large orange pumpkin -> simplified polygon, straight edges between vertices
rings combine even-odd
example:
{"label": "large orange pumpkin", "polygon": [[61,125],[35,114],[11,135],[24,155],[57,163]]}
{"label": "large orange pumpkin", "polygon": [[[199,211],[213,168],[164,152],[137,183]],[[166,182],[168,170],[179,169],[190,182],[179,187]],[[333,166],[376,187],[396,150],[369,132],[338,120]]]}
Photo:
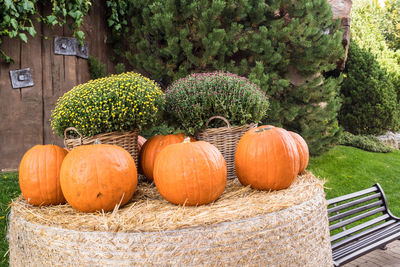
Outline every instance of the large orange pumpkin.
{"label": "large orange pumpkin", "polygon": [[119,146],[104,144],[77,146],[66,157],[62,165],[60,178],[62,190],[67,201],[74,209],[84,212],[105,211],[110,211],[114,209],[117,204],[121,203],[121,207],[130,200],[137,186],[137,173],[135,163],[129,152]]}
{"label": "large orange pumpkin", "polygon": [[227,170],[226,163],[220,151],[214,146],[204,141],[190,142],[187,137],[184,143],[174,144],[165,147],[159,154],[156,159],[154,169],[154,181],[157,188],[161,195],[167,200],[175,204],[184,204],[189,206],[207,204],[216,200],[223,193],[227,180]]}
{"label": "large orange pumpkin", "polygon": [[305,140],[298,134],[294,132],[289,131],[296,144],[300,159],[299,169],[299,173],[302,173],[306,168],[308,164],[309,160],[309,151],[308,146]]}
{"label": "large orange pumpkin", "polygon": [[280,128],[267,125],[252,129],[244,134],[237,145],[235,157],[235,167],[237,176],[242,184],[246,186],[250,184],[252,188],[263,190],[278,190],[286,188],[292,184],[298,173],[299,169],[299,156],[295,142],[287,130]]}
{"label": "large orange pumpkin", "polygon": [[55,145],[36,145],[27,151],[24,155],[19,166],[19,182],[21,191],[25,199],[32,205],[41,205],[60,204],[65,203],[65,199],[62,193],[60,182],[60,169],[65,156],[68,152],[60,147]]}
{"label": "large orange pumpkin", "polygon": [[183,133],[178,134],[173,134],[162,136],[164,135],[156,135],[152,137],[144,144],[140,153],[139,158],[140,165],[144,175],[150,180],[154,180],[153,172],[155,160],[157,156],[160,152],[162,150],[167,146],[171,144],[182,143],[185,137]]}

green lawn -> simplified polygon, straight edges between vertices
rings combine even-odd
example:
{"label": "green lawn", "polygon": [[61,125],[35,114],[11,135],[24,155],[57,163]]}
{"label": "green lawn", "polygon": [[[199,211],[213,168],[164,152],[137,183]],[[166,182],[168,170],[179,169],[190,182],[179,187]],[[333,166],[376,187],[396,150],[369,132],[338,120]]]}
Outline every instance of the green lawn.
{"label": "green lawn", "polygon": [[8,266],[8,255],[4,256],[8,250],[8,243],[6,237],[7,217],[9,213],[8,207],[10,200],[18,196],[20,192],[18,181],[18,174],[15,172],[4,172],[0,174],[0,266]]}
{"label": "green lawn", "polygon": [[[385,154],[366,152],[355,148],[342,146],[337,146],[329,152],[319,157],[311,158],[308,170],[310,170],[316,175],[327,180],[326,186],[327,198],[331,198],[370,187],[375,183],[379,182],[383,188],[388,199],[390,209],[395,215],[400,216],[400,199],[398,196],[400,192],[400,151]],[[16,172],[11,173],[0,173],[0,266],[8,266],[8,256],[2,257],[8,251],[8,246],[6,238],[6,221],[9,210],[7,208],[10,200],[20,194],[18,183],[18,176]]]}
{"label": "green lawn", "polygon": [[378,182],[382,187],[388,200],[388,204],[390,209],[395,215],[400,216],[400,151],[389,153],[379,153],[367,152],[356,148],[344,146],[338,146],[327,153],[319,157],[310,159],[308,170],[310,170],[317,176],[327,179],[326,186],[327,199],[357,191],[370,187]]}

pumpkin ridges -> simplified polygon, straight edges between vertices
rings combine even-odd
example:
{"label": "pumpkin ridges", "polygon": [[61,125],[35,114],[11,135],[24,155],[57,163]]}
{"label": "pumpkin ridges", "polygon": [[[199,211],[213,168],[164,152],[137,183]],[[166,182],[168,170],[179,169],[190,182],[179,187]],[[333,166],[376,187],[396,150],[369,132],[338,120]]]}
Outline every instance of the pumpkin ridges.
{"label": "pumpkin ridges", "polygon": [[299,167],[299,173],[303,172],[306,168],[308,164],[309,160],[309,153],[308,146],[305,140],[298,134],[294,132],[290,132],[289,130],[289,132],[291,135],[296,144],[300,158]]}
{"label": "pumpkin ridges", "polygon": [[[202,141],[192,143],[181,143],[169,145],[162,150],[156,159],[154,170],[155,183],[161,195],[170,202],[177,204],[184,204],[189,206],[207,204],[217,199],[223,191],[225,187],[227,178],[226,171],[226,163],[221,153],[212,145]],[[218,151],[219,155],[217,162],[223,161],[225,165],[221,168],[222,165],[212,164],[215,152],[214,150]],[[214,179],[216,186],[212,188],[208,187],[211,184],[209,179]],[[201,149],[202,146],[208,147],[211,152],[206,152],[205,148]],[[209,196],[214,196],[213,199],[206,198]],[[207,160],[210,165],[204,164]],[[204,153],[208,154],[205,157]]]}
{"label": "pumpkin ridges", "polygon": [[162,136],[164,135],[156,135],[147,140],[143,146],[139,156],[140,165],[145,176],[150,180],[154,180],[153,170],[154,170],[155,159],[162,149],[163,150],[167,145],[183,142],[184,138],[184,133],[178,134],[173,134]]}
{"label": "pumpkin ridges", "polygon": [[[261,126],[247,132],[240,140],[237,147],[235,157],[235,163],[237,175],[241,183],[245,185],[250,185],[254,188],[259,189],[266,190],[270,189],[275,190],[286,188],[293,182],[298,172],[298,155],[296,145],[288,132],[281,128],[273,127],[269,130],[259,131],[269,126]],[[287,162],[287,164],[282,164],[282,162]]]}
{"label": "pumpkin ridges", "polygon": [[65,160],[61,169],[61,183],[63,191],[67,200],[73,208],[85,212],[93,212],[97,210],[112,211],[121,200],[121,206],[127,203],[135,191],[137,184],[137,176],[135,164],[133,159],[127,151],[120,147],[111,145],[88,145],[75,148]]}
{"label": "pumpkin ridges", "polygon": [[56,192],[61,192],[59,184],[59,171],[61,167],[62,160],[67,152],[60,147],[53,145],[36,145],[25,153],[21,160],[19,168],[19,182],[22,194],[29,203],[33,205],[44,205],[65,203],[65,199],[63,195]]}

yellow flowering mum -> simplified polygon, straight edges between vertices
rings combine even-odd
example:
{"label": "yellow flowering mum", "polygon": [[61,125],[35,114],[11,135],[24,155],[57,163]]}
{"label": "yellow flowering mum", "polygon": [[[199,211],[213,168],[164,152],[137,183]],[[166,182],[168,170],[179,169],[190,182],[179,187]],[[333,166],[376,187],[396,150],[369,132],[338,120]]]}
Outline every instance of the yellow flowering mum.
{"label": "yellow flowering mum", "polygon": [[55,108],[52,113],[51,120],[51,125],[55,133],[62,136],[66,127],[75,127],[85,136],[92,136],[96,134],[115,131],[126,131],[133,130],[137,128],[141,129],[155,123],[160,119],[162,110],[164,110],[165,100],[165,96],[160,87],[153,81],[135,72],[129,72],[94,80],[78,85],[68,92],[58,100]]}

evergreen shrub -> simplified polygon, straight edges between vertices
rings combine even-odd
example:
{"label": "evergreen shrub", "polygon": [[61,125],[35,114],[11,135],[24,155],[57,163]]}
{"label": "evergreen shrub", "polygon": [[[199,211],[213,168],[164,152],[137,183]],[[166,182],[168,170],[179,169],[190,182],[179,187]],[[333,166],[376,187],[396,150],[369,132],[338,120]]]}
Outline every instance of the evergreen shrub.
{"label": "evergreen shrub", "polygon": [[392,152],[394,149],[389,146],[385,144],[376,137],[372,135],[354,135],[348,132],[344,132],[341,136],[339,140],[339,144],[359,148],[363,150],[372,152],[385,153]]}
{"label": "evergreen shrub", "polygon": [[[218,70],[227,71],[246,77],[257,85],[268,95],[270,102],[270,110],[263,122],[294,130],[302,135],[308,143],[312,154],[316,154],[326,150],[337,141],[340,130],[337,119],[340,102],[338,97],[340,79],[324,77],[323,73],[336,68],[336,61],[343,57],[342,34],[339,28],[339,21],[333,21],[331,7],[326,0],[287,0],[265,1],[221,0],[216,1],[206,0],[179,1],[173,0],[123,0],[106,2],[109,7],[108,24],[112,29],[114,45],[117,54],[123,57],[131,66],[147,73],[154,79],[167,86],[173,82],[192,73],[211,72]],[[300,85],[290,80],[294,74],[307,78]]]}
{"label": "evergreen shrub", "polygon": [[394,87],[385,70],[381,68],[374,55],[369,51],[358,46],[353,40],[350,44],[348,58],[345,71],[347,76],[344,80],[341,90],[343,102],[339,115],[339,120],[344,129],[354,134],[381,134],[388,130],[396,130],[398,127],[398,106],[396,93]]}

